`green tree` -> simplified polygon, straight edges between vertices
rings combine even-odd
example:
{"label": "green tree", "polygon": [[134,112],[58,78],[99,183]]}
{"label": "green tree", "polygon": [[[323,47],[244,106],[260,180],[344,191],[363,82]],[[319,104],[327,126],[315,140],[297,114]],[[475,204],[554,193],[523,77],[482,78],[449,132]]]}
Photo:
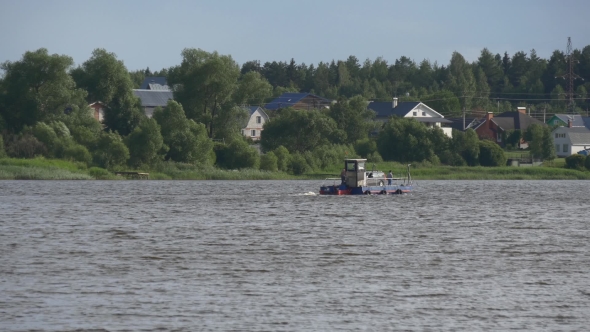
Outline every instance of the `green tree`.
{"label": "green tree", "polygon": [[181,162],[196,163],[207,164],[211,162],[210,157],[213,145],[212,141],[208,138],[205,126],[202,124],[186,118],[183,108],[178,102],[169,100],[167,105],[164,109],[158,108],[153,112],[153,117],[161,127],[161,132],[164,143],[169,149],[166,155],[166,159]]}
{"label": "green tree", "polygon": [[134,130],[133,132],[126,137],[125,142],[130,152],[129,164],[134,167],[139,167],[143,165],[151,166],[158,161],[163,160],[164,156],[167,151],[167,148],[164,144],[163,138],[160,132],[160,127],[154,118],[150,119],[145,118]]}
{"label": "green tree", "polygon": [[531,124],[527,129],[524,134],[524,138],[528,143],[531,154],[533,157],[540,158],[544,155],[543,142],[544,130],[543,125],[537,124]]}
{"label": "green tree", "polygon": [[[169,74],[169,84],[174,87],[174,97],[183,107],[188,118],[205,124],[210,138],[215,137],[216,119],[221,113],[234,109],[230,106],[223,107],[221,106],[232,100],[232,96],[237,86],[240,70],[237,64],[231,56],[220,55],[216,52],[209,53],[200,49],[183,49],[182,54],[183,59],[181,65],[173,68]],[[256,74],[251,74],[253,78]],[[243,94],[248,96],[251,94]]]}
{"label": "green tree", "polygon": [[476,84],[472,69],[463,56],[457,52],[453,52],[448,71],[447,83],[450,89],[456,96],[460,98],[461,106],[466,109],[472,108],[473,98],[476,92]]}
{"label": "green tree", "polygon": [[76,87],[74,80],[68,73],[69,68],[73,65],[73,59],[67,56],[54,54],[49,56],[47,49],[42,48],[33,52],[26,52],[20,61],[2,63],[0,67],[4,72],[4,77],[0,82],[0,118],[4,120],[4,125],[9,131],[18,132],[26,125],[31,126],[39,121],[43,121],[50,115],[63,113],[66,109],[74,105],[80,107],[85,106],[84,99],[86,92]]}
{"label": "green tree", "polygon": [[543,132],[541,148],[542,148],[542,158],[545,160],[552,160],[556,158],[556,154],[555,149],[553,137],[551,129],[547,126],[543,126]]}
{"label": "green tree", "polygon": [[479,139],[476,132],[471,128],[463,132],[457,131],[453,131],[453,137],[451,143],[452,150],[464,160],[468,166],[475,166],[479,165],[479,156],[480,150],[479,143]]}
{"label": "green tree", "polygon": [[328,114],[336,122],[338,129],[342,130],[346,135],[344,142],[348,144],[353,143],[359,140],[367,138],[371,125],[370,120],[374,118],[376,114],[367,108],[367,102],[364,98],[357,96],[347,100],[344,98],[340,98],[337,103],[331,106]]}
{"label": "green tree", "polygon": [[133,93],[133,84],[128,71],[121,60],[117,60],[116,54],[107,52],[105,49],[95,49],[92,54],[91,58],[72,71],[72,75],[78,85],[88,91],[88,102],[102,101],[106,106],[103,123],[110,130],[119,132],[122,135],[128,135],[139,123],[145,115],[142,110],[140,100]]}
{"label": "green tree", "polygon": [[377,144],[378,150],[383,159],[387,161],[409,162],[416,161],[431,161],[435,158],[434,145],[430,138],[427,127],[412,118],[392,118],[384,126],[377,139]]}
{"label": "green tree", "polygon": [[284,146],[292,153],[310,151],[316,147],[333,142],[338,142],[342,140],[343,134],[338,128],[334,120],[328,116],[317,110],[303,111],[294,110],[290,108],[282,110],[282,114],[271,121],[265,123],[260,142],[263,151],[271,151],[276,149],[280,146]]}
{"label": "green tree", "polygon": [[445,116],[450,117],[461,116],[462,114],[461,104],[459,98],[456,97],[454,93],[446,89],[442,89],[442,90],[435,92],[432,94],[425,96],[423,102],[435,110],[439,113]]}

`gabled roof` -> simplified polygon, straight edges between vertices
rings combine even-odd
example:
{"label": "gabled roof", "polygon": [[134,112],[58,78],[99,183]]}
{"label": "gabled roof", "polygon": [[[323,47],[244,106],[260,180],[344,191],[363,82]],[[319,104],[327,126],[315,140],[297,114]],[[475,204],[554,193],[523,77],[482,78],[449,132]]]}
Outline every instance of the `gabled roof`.
{"label": "gabled roof", "polygon": [[138,89],[134,89],[133,94],[141,99],[142,107],[156,107],[160,106],[163,107],[167,105],[168,100],[173,99],[173,92],[169,90],[154,90]]}
{"label": "gabled roof", "polygon": [[533,124],[537,124],[544,125],[543,122],[529,116],[530,115],[525,114],[515,111],[508,111],[495,116],[490,120],[493,122],[499,127],[505,131],[508,130],[515,130],[517,129],[522,130],[526,130],[529,126]]}
{"label": "gabled roof", "polygon": [[424,122],[429,123],[433,122],[446,123],[451,123],[451,121],[446,119],[440,114],[431,108],[424,104],[420,102],[402,102],[398,103],[396,107],[392,108],[393,104],[390,102],[373,102],[373,101],[368,104],[367,108],[372,110],[376,112],[376,118],[388,118],[394,116],[405,117],[409,113],[420,105],[421,105],[440,117],[411,117],[420,122]]}
{"label": "gabled roof", "polygon": [[569,137],[570,140],[573,145],[590,145],[590,129],[589,129],[585,127],[561,127],[560,129],[561,131],[565,131]]}
{"label": "gabled roof", "polygon": [[268,118],[268,116],[260,106],[247,106],[249,107],[244,107],[249,113],[250,116],[252,116],[258,109],[259,113],[260,113],[264,115]]}
{"label": "gabled roof", "polygon": [[167,87],[167,82],[166,77],[157,77],[153,76],[155,77],[145,77],[145,78],[140,87],[140,89],[150,89],[149,84],[158,84],[162,86],[166,85]]}
{"label": "gabled roof", "polygon": [[331,101],[325,98],[315,95],[308,93],[283,93],[282,95],[276,98],[264,106],[268,110],[275,110],[281,108],[291,107],[306,97],[310,96],[321,100],[321,101],[329,104]]}

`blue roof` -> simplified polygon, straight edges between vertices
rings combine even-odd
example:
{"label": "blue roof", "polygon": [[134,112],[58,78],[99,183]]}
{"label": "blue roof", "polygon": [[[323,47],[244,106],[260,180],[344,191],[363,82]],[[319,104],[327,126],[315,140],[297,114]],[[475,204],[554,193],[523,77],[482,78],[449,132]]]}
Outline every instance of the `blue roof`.
{"label": "blue roof", "polygon": [[376,112],[378,118],[387,118],[393,116],[398,116],[403,117],[415,108],[421,103],[419,102],[399,102],[396,108],[392,108],[392,102],[370,102],[367,107],[372,110]]}
{"label": "blue roof", "polygon": [[166,77],[145,77],[144,81],[143,82],[140,87],[140,89],[149,89],[149,84],[158,84],[163,86],[168,84],[167,83]]}
{"label": "blue roof", "polygon": [[284,93],[269,103],[264,106],[268,110],[275,110],[281,108],[291,107],[300,101],[304,98],[310,96],[317,98],[327,103],[331,103],[331,101],[322,97],[317,96],[309,93]]}

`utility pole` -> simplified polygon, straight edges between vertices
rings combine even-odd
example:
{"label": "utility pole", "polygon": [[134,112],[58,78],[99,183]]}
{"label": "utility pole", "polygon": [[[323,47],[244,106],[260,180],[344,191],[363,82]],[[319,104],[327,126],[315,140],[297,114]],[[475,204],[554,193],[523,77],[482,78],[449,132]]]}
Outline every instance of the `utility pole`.
{"label": "utility pole", "polygon": [[465,115],[465,107],[463,107],[463,131],[465,131],[466,124]]}

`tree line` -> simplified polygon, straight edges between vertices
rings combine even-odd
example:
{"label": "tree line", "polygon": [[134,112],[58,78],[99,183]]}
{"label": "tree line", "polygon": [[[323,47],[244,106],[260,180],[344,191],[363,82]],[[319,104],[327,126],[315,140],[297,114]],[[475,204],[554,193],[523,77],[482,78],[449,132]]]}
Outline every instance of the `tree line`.
{"label": "tree line", "polygon": [[[402,100],[420,100],[447,116],[457,115],[464,108],[471,110],[513,110],[515,104],[560,109],[565,106],[558,74],[565,70],[566,60],[562,52],[556,50],[549,60],[540,59],[534,52],[500,56],[483,49],[477,62],[469,63],[455,51],[448,66],[443,66],[424,60],[419,64],[404,56],[390,65],[382,58],[362,63],[353,55],[344,61],[320,62],[317,66],[294,63],[248,61],[240,67],[231,56],[195,49],[183,49],[181,64],[153,73],[148,69],[130,72],[116,55],[103,49],[96,49],[88,60],[76,67],[67,55],[49,54],[45,48],[25,53],[20,60],[1,64],[4,74],[0,79],[0,129],[3,141],[0,145],[0,154],[27,158],[38,156],[69,159],[106,168],[149,167],[165,161],[193,163],[229,168],[256,168],[302,173],[340,163],[343,157],[362,156],[371,160],[420,161],[453,165],[502,165],[502,158],[494,145],[479,141],[474,133],[455,132],[453,139],[446,138],[440,130],[429,130],[413,120],[393,119],[384,125],[373,120],[374,115],[366,107],[367,100],[389,100],[393,96],[402,96]],[[304,112],[286,109],[271,113],[272,120],[265,125],[260,144],[265,154],[261,157],[241,133],[248,115],[243,105],[261,105],[286,91],[309,92],[336,100],[330,109]],[[174,100],[148,118],[143,113],[140,100],[132,94],[146,75],[164,75],[174,91]],[[577,74],[590,80],[590,46],[575,52]],[[103,124],[98,123],[91,115],[88,104],[99,100],[106,105]],[[585,107],[587,83],[576,83],[578,111]]]}

